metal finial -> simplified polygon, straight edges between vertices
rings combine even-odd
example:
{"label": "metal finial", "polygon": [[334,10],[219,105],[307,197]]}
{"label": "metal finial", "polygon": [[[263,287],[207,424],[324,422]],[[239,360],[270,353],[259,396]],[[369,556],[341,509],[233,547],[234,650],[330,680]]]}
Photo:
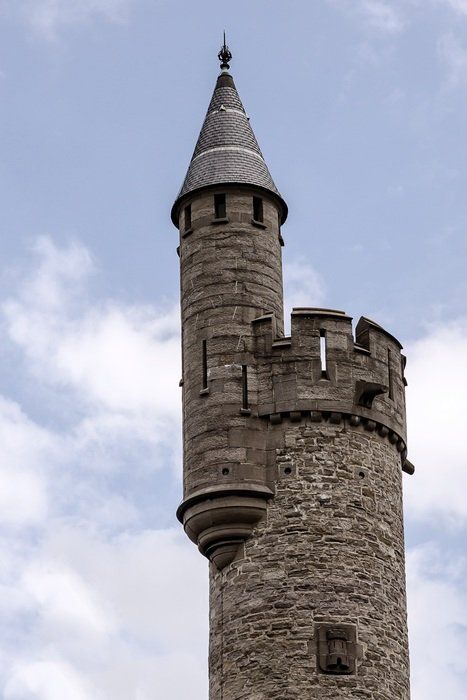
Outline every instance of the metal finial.
{"label": "metal finial", "polygon": [[221,63],[221,67],[222,71],[226,71],[230,68],[229,62],[232,58],[232,54],[229,48],[226,43],[226,35],[224,30],[224,38],[223,45],[218,55],[218,57]]}

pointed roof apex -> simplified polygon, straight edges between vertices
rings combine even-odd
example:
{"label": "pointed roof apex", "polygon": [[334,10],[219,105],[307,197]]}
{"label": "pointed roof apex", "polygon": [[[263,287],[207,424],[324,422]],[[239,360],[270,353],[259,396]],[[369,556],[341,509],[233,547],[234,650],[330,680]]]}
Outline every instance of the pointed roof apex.
{"label": "pointed roof apex", "polygon": [[229,63],[232,59],[232,54],[229,48],[226,43],[226,34],[224,30],[223,39],[223,45],[218,55],[218,57],[221,63],[221,68],[222,72],[227,72],[230,67]]}
{"label": "pointed roof apex", "polygon": [[174,225],[178,227],[178,214],[182,199],[198,190],[217,185],[250,185],[271,194],[280,205],[282,223],[287,218],[287,206],[279,192],[270,174],[231,75],[228,71],[232,55],[226,41],[224,32],[224,42],[218,55],[221,65],[221,72],[217,79],[213,95],[182,187],[172,208],[171,214]]}

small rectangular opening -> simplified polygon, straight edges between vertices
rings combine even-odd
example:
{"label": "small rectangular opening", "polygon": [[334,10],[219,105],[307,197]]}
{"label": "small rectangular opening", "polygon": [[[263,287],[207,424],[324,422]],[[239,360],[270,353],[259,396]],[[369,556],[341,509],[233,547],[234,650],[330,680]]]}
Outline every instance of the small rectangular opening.
{"label": "small rectangular opening", "polygon": [[327,343],[326,332],[323,328],[320,331],[320,349],[321,371],[321,378],[328,379],[327,364]]}
{"label": "small rectangular opening", "polygon": [[248,394],[248,373],[246,365],[242,365],[242,407],[245,411],[249,409]]}
{"label": "small rectangular opening", "polygon": [[388,380],[389,394],[389,398],[392,399],[394,398],[394,386],[393,382],[392,361],[392,356],[391,351],[392,350],[388,349]]}
{"label": "small rectangular opening", "polygon": [[226,218],[226,194],[214,194],[214,202],[215,218],[217,219]]}
{"label": "small rectangular opening", "polygon": [[191,209],[191,205],[187,205],[184,209],[184,231],[189,231],[192,227]]}
{"label": "small rectangular opening", "polygon": [[262,198],[254,196],[253,199],[253,219],[258,222],[263,222],[263,202]]}
{"label": "small rectangular opening", "polygon": [[205,338],[202,342],[202,389],[208,389],[208,379],[207,356],[207,341]]}

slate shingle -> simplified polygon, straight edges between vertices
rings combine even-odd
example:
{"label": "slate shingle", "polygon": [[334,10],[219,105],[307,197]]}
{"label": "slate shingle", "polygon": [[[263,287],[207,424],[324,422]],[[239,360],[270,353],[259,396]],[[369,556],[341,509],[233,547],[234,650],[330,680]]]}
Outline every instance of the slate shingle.
{"label": "slate shingle", "polygon": [[228,183],[233,184],[248,184],[261,187],[275,194],[283,203],[284,219],[287,211],[286,206],[270,174],[235,86],[232,76],[223,72],[218,78],[214,92],[184,181],[172,210],[174,220],[179,199],[188,194],[206,186]]}

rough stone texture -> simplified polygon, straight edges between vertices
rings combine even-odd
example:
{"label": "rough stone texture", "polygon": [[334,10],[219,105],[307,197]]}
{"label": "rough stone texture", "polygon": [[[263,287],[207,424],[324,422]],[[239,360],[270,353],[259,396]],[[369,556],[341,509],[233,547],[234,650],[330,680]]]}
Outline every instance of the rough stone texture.
{"label": "rough stone texture", "polygon": [[[242,399],[242,364],[253,366],[252,319],[271,311],[278,320],[279,329],[282,330],[282,291],[281,248],[279,240],[278,208],[273,201],[264,200],[264,229],[252,224],[252,191],[235,188],[227,191],[227,222],[214,223],[214,196],[212,192],[200,194],[192,203],[192,233],[180,239],[181,291],[183,350],[184,443],[184,497],[188,496],[198,489],[212,485],[227,467],[230,471],[221,481],[228,483],[243,478],[265,482],[265,444],[256,435],[265,429],[261,424],[253,426],[246,416],[240,414]],[[202,340],[206,340],[209,393],[200,394],[203,388]],[[235,441],[235,428],[252,435],[245,440]],[[250,376],[250,388],[254,391],[254,377]]]}
{"label": "rough stone texture", "polygon": [[[257,526],[251,538],[246,541],[242,555],[221,573],[211,566],[210,700],[329,700],[363,698],[370,700],[408,700],[409,692],[400,457],[395,447],[378,435],[348,425],[314,424],[308,419],[297,426],[287,421],[269,430],[281,432],[284,447],[277,449],[276,495],[268,504],[267,518]],[[355,623],[363,657],[357,660],[357,675],[341,676],[326,675],[317,671],[316,624],[320,622]],[[292,469],[290,474],[284,474],[284,465]]]}
{"label": "rough stone texture", "polygon": [[[380,327],[366,319],[361,319],[357,328],[369,330],[363,338],[365,345],[355,343],[352,332],[351,318],[340,312],[318,309],[295,309],[292,313],[291,338],[275,340],[272,319],[268,317],[254,323],[256,367],[258,378],[257,406],[259,416],[297,411],[326,411],[358,414],[363,419],[370,419],[388,427],[405,442],[406,432],[405,386],[399,342]],[[364,404],[359,400],[358,388],[364,389],[373,386],[381,386],[381,393],[375,396],[370,405]],[[322,378],[322,359],[320,355],[320,334],[326,333],[326,378]]]}

